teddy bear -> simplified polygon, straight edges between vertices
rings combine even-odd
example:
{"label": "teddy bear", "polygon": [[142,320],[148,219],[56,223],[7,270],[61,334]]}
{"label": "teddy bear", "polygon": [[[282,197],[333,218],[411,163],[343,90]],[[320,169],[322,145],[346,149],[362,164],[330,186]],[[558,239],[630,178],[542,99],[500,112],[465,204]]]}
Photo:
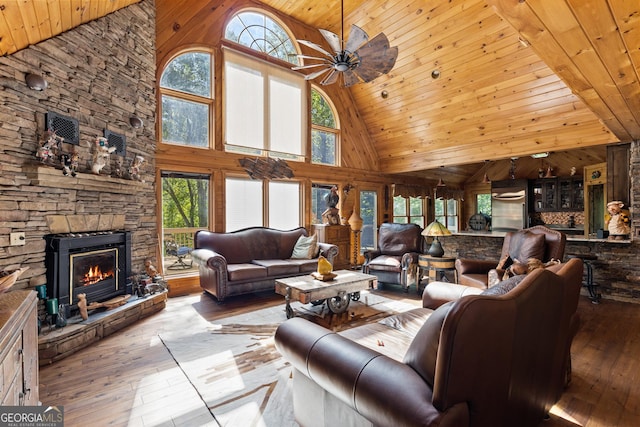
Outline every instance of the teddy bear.
{"label": "teddy bear", "polygon": [[607,224],[609,233],[609,239],[614,240],[623,240],[627,238],[630,232],[630,227],[629,223],[630,221],[628,211],[622,207],[624,207],[624,203],[620,201],[612,201],[607,204],[607,215],[605,215],[605,220]]}

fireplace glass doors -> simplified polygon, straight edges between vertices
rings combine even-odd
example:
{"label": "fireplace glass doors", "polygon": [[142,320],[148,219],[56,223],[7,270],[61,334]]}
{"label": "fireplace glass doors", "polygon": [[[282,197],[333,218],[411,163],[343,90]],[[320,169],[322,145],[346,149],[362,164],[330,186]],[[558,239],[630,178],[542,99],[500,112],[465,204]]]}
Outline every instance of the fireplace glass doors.
{"label": "fireplace glass doors", "polygon": [[78,293],[92,293],[103,288],[110,290],[117,291],[118,285],[118,270],[117,266],[118,252],[118,248],[113,248],[70,255],[70,261],[71,265],[70,272],[70,292],[72,296],[72,301],[76,301]]}

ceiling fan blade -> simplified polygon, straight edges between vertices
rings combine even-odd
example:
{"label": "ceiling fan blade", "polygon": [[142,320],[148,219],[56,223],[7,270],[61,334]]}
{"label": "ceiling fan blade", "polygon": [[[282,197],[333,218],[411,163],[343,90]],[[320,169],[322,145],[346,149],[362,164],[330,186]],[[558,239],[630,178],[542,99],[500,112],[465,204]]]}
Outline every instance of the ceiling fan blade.
{"label": "ceiling fan blade", "polygon": [[312,80],[333,69],[332,67],[328,66],[328,67],[322,70],[317,71],[309,74],[305,76],[305,80]]}
{"label": "ceiling fan blade", "polygon": [[330,63],[319,63],[315,64],[311,64],[309,65],[292,67],[291,70],[295,70],[293,71],[308,69],[319,67],[326,67],[330,66]]}
{"label": "ceiling fan blade", "polygon": [[319,83],[322,85],[327,85],[332,84],[336,82],[340,74],[341,73],[334,69],[332,69],[330,73]]}
{"label": "ceiling fan blade", "polygon": [[369,42],[358,49],[355,53],[359,56],[360,60],[359,68],[363,67],[366,69],[376,70],[381,74],[386,74],[392,69],[396,61],[398,53],[398,47],[389,47],[389,42],[386,36],[382,32]]}
{"label": "ceiling fan blade", "polygon": [[350,33],[345,48],[346,51],[350,52],[354,52],[361,46],[366,42],[367,42],[369,38],[366,32],[356,25],[352,25]]}
{"label": "ceiling fan blade", "polygon": [[335,34],[327,30],[321,29],[319,29],[319,30],[332,49],[337,53],[341,52],[342,48],[342,44],[340,38]]}
{"label": "ceiling fan blade", "polygon": [[355,73],[351,70],[347,70],[342,73],[343,75],[344,87],[348,87],[361,82],[361,81]]}
{"label": "ceiling fan blade", "polygon": [[300,54],[298,54],[297,57],[303,59],[310,59],[328,62],[332,59],[332,57],[326,58],[324,58],[312,56]]}
{"label": "ceiling fan blade", "polygon": [[316,43],[305,40],[297,40],[298,42],[299,43],[311,48],[324,54],[330,57],[334,56]]}

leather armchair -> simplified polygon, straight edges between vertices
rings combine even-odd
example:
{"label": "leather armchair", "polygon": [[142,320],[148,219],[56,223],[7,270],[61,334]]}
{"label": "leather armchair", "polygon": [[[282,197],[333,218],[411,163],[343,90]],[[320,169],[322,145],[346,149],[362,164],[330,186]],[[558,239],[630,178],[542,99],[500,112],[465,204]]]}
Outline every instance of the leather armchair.
{"label": "leather armchair", "polygon": [[553,259],[563,261],[566,242],[566,234],[540,225],[523,230],[508,232],[505,236],[499,259],[482,260],[463,258],[458,258],[455,264],[459,283],[463,285],[486,289],[489,283],[489,274],[495,274],[500,278],[505,271],[497,268],[501,260],[507,257],[525,263],[531,258],[536,258],[545,263]]}
{"label": "leather armchair", "polygon": [[378,245],[376,250],[364,252],[365,261],[363,267],[363,273],[378,276],[378,283],[387,283],[400,284],[406,293],[410,285],[416,283],[418,255],[423,252],[424,239],[421,235],[422,228],[415,224],[383,223],[380,227],[378,233]]}

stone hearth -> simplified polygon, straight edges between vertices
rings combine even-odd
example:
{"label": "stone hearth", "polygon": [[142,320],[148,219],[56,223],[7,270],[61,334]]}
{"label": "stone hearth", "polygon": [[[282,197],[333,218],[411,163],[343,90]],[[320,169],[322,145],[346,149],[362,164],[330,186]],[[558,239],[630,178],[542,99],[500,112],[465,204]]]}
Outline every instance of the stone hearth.
{"label": "stone hearth", "polygon": [[44,324],[38,340],[39,354],[39,365],[45,365],[53,363],[70,355],[91,344],[165,308],[167,297],[167,291],[140,298],[132,296],[126,304],[111,310],[90,312],[89,318],[84,322],[80,316],[75,316],[69,319],[67,324],[64,328],[50,330]]}

